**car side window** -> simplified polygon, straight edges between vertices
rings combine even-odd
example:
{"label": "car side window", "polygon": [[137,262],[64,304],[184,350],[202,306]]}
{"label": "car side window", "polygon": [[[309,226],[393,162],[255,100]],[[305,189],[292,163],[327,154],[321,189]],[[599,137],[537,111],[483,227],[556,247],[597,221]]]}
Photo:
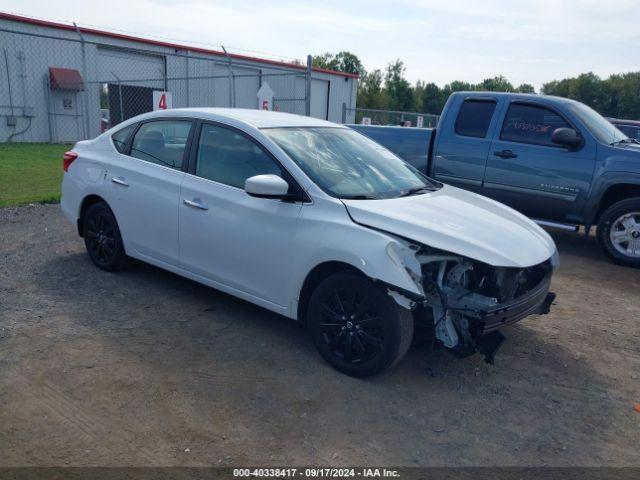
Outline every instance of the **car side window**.
{"label": "car side window", "polygon": [[468,99],[463,102],[460,108],[455,124],[455,131],[458,135],[470,137],[485,138],[487,134],[496,106],[496,102],[491,100],[478,100]]}
{"label": "car side window", "polygon": [[192,122],[185,120],[159,120],[144,123],[140,126],[133,139],[130,155],[137,158],[153,163],[181,170],[184,153],[192,124]]}
{"label": "car side window", "polygon": [[126,154],[127,145],[127,141],[132,132],[136,129],[137,124],[132,124],[115,132],[111,137],[112,142],[114,146],[119,153]]}
{"label": "car side window", "polygon": [[572,128],[561,116],[550,109],[535,105],[514,103],[510,105],[502,127],[500,138],[502,140],[548,146],[558,147],[558,145],[553,143],[551,139],[553,131],[559,128]]}
{"label": "car side window", "polygon": [[244,189],[246,179],[256,175],[273,174],[284,177],[283,168],[269,156],[262,148],[245,136],[231,129],[215,125],[203,124],[198,145],[196,169],[197,176],[235,187]]}

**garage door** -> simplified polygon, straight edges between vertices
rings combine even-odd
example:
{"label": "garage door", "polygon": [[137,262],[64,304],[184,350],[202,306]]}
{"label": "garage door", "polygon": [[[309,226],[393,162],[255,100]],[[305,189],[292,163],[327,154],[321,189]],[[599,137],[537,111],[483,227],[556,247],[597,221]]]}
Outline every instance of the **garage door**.
{"label": "garage door", "polygon": [[108,83],[115,83],[120,81],[124,84],[157,88],[164,88],[165,68],[165,62],[163,56],[145,54],[118,49],[98,47],[98,78],[101,82]]}
{"label": "garage door", "polygon": [[311,116],[317,118],[327,120],[328,118],[328,107],[329,85],[329,80],[312,79],[311,86]]}

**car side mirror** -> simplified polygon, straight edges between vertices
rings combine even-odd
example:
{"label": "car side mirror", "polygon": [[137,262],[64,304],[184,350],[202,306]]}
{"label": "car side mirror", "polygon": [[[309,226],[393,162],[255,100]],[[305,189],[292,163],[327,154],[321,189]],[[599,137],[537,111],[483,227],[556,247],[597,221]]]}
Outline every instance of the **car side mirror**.
{"label": "car side mirror", "polygon": [[246,193],[252,196],[261,198],[282,199],[288,198],[289,185],[286,181],[277,175],[271,174],[267,174],[263,175],[259,175],[248,178],[245,182],[245,189]]}
{"label": "car side mirror", "polygon": [[559,145],[563,146],[569,149],[574,149],[580,146],[583,140],[579,133],[575,130],[571,128],[558,128],[553,131],[551,138],[552,142]]}

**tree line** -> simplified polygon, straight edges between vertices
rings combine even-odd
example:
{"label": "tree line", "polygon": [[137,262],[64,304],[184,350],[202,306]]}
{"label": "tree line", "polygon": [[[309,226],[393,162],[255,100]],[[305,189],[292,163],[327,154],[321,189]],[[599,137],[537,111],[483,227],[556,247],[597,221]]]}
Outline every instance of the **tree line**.
{"label": "tree line", "polygon": [[[336,54],[326,53],[312,57],[314,66],[351,73],[360,74],[357,99],[357,107],[362,108],[408,111],[415,111],[423,113],[440,114],[449,95],[456,91],[488,91],[536,93],[535,88],[527,83],[515,86],[506,78],[501,75],[486,79],[476,84],[463,81],[454,81],[441,87],[431,82],[417,81],[413,86],[405,77],[405,65],[400,59],[390,62],[384,70],[376,69],[367,71],[358,57],[350,52],[343,51]],[[546,82],[540,90],[540,94],[562,96],[580,101],[592,107],[604,116],[631,119],[640,119],[640,72],[616,74],[604,79],[593,73],[589,72],[574,77]]]}

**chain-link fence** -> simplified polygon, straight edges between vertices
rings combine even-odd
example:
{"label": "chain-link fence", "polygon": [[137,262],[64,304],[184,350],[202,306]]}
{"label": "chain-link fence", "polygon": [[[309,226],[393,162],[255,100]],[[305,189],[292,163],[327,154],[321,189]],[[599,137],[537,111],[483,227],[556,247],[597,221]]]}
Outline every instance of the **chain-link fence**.
{"label": "chain-link fence", "polygon": [[345,103],[343,106],[343,123],[347,123],[349,117],[354,118],[356,124],[405,126],[409,127],[428,128],[436,128],[439,119],[439,115],[414,112],[386,110],[358,108],[349,108]]}
{"label": "chain-link fence", "polygon": [[95,137],[99,133],[131,117],[161,108],[200,107],[261,108],[310,116],[311,67],[258,59],[240,58],[196,48],[174,49],[162,44],[143,44],[129,37],[103,39],[98,35],[71,28],[56,30],[31,28],[27,31],[10,28],[13,24],[0,22],[0,141],[66,142]]}

